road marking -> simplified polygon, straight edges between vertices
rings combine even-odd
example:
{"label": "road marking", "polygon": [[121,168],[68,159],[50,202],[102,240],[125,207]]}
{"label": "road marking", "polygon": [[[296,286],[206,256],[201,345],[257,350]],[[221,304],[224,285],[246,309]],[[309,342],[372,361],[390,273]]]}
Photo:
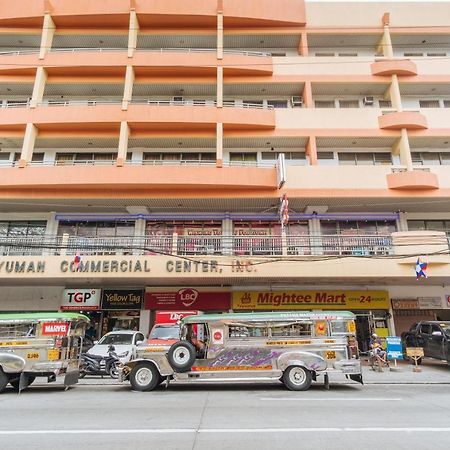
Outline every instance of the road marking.
{"label": "road marking", "polygon": [[320,401],[324,401],[328,402],[333,401],[346,401],[344,402],[353,401],[365,401],[363,402],[372,401],[401,401],[404,399],[398,398],[363,398],[359,397],[355,398],[334,398],[330,397],[324,398],[299,398],[285,397],[281,398],[271,397],[261,397],[260,400],[265,401],[312,401],[316,402]]}
{"label": "road marking", "polygon": [[39,430],[0,430],[0,436],[5,435],[64,435],[70,434],[74,435],[95,434],[161,434],[204,433],[216,434],[233,433],[289,433],[332,432],[365,432],[369,431],[390,433],[388,432],[408,432],[420,433],[435,432],[450,432],[450,427],[350,427],[306,427],[302,428],[220,428],[203,429],[189,428],[184,428],[172,429],[168,428],[154,429],[79,429]]}

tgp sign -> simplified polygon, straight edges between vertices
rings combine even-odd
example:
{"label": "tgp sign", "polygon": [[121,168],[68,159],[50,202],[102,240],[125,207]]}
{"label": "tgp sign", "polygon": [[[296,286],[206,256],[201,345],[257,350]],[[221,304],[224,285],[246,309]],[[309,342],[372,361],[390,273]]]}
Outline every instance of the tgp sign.
{"label": "tgp sign", "polygon": [[63,298],[61,306],[61,310],[100,310],[101,289],[65,289],[63,293]]}

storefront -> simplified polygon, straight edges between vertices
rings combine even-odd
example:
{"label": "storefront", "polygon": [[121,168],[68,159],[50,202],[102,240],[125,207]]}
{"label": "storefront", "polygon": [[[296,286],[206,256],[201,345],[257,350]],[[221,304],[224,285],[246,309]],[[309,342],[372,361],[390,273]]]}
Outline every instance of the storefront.
{"label": "storefront", "polygon": [[446,295],[445,297],[440,296],[428,297],[392,298],[392,305],[395,327],[397,335],[401,335],[402,332],[409,330],[413,324],[423,320],[450,320],[450,296]]}
{"label": "storefront", "polygon": [[102,296],[102,309],[103,313],[102,324],[102,335],[110,331],[127,330],[138,330],[139,326],[140,314],[144,296],[142,289],[116,289],[103,289]]}
{"label": "storefront", "polygon": [[183,288],[175,287],[166,287],[164,288],[146,288],[145,297],[144,310],[150,311],[150,328],[156,321],[157,314],[164,311],[183,313],[186,315],[194,311],[200,313],[213,313],[226,312],[230,311],[231,305],[231,291],[218,288],[203,288],[199,287],[194,288],[188,287]]}
{"label": "storefront", "polygon": [[388,336],[390,331],[389,322],[390,315],[389,311],[390,305],[388,292],[383,290],[371,291],[331,290],[290,290],[288,291],[235,291],[232,295],[232,305],[233,311],[270,311],[293,310],[347,310],[356,313],[357,337],[361,351],[367,351],[371,333],[375,332],[381,336]]}

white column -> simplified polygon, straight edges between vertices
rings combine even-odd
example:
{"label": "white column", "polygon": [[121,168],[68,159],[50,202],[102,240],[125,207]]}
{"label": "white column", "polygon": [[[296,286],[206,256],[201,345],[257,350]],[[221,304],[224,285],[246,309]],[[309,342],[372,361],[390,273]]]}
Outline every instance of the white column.
{"label": "white column", "polygon": [[34,84],[32,97],[30,103],[30,108],[36,108],[37,104],[42,102],[44,94],[47,77],[47,72],[43,67],[39,66],[36,71],[35,81]]}
{"label": "white column", "polygon": [[133,66],[129,65],[127,65],[126,70],[124,87],[124,91],[122,103],[122,110],[127,110],[128,106],[132,99],[132,95],[135,78],[135,75]]}
{"label": "white column", "polygon": [[24,138],[21,155],[19,162],[19,167],[25,167],[28,162],[31,161],[34,149],[35,142],[38,132],[37,128],[31,123],[27,123]]}
{"label": "white column", "polygon": [[217,123],[216,130],[216,163],[217,167],[222,167],[223,161],[223,124],[221,123]]}
{"label": "white column", "polygon": [[216,93],[217,91],[216,100],[217,98],[216,103],[218,108],[222,108],[223,106],[223,67],[218,65],[217,70],[217,80]]}
{"label": "white column", "polygon": [[139,330],[140,331],[141,331],[147,338],[150,331],[150,310],[146,310],[144,309],[140,311]]}
{"label": "white column", "polygon": [[131,9],[130,14],[129,30],[128,45],[128,51],[127,55],[129,58],[133,57],[135,51],[137,47],[137,40],[139,29],[139,24],[136,12],[134,9]]}
{"label": "white column", "polygon": [[40,46],[39,59],[44,59],[46,54],[47,54],[52,46],[52,43],[56,27],[49,13],[45,12],[44,16],[43,27]]}
{"label": "white column", "polygon": [[123,121],[120,126],[119,144],[118,151],[117,162],[117,166],[123,166],[126,160],[127,153],[128,147],[128,140],[130,131],[127,122]]}

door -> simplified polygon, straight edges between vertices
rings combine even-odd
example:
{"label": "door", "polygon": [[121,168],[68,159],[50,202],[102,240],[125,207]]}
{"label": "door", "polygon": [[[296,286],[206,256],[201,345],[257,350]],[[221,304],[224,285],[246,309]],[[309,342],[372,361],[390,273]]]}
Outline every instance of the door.
{"label": "door", "polygon": [[[429,356],[434,358],[441,359],[445,359],[444,354],[444,336],[442,331],[438,324],[431,324],[431,333],[428,339],[428,346]],[[439,335],[436,333],[440,333]],[[435,333],[435,335],[432,334]]]}
{"label": "door", "polygon": [[424,356],[430,356],[429,344],[431,337],[431,325],[426,323],[422,324],[421,324],[419,332],[417,335],[417,345],[418,347],[422,347],[424,351]]}

